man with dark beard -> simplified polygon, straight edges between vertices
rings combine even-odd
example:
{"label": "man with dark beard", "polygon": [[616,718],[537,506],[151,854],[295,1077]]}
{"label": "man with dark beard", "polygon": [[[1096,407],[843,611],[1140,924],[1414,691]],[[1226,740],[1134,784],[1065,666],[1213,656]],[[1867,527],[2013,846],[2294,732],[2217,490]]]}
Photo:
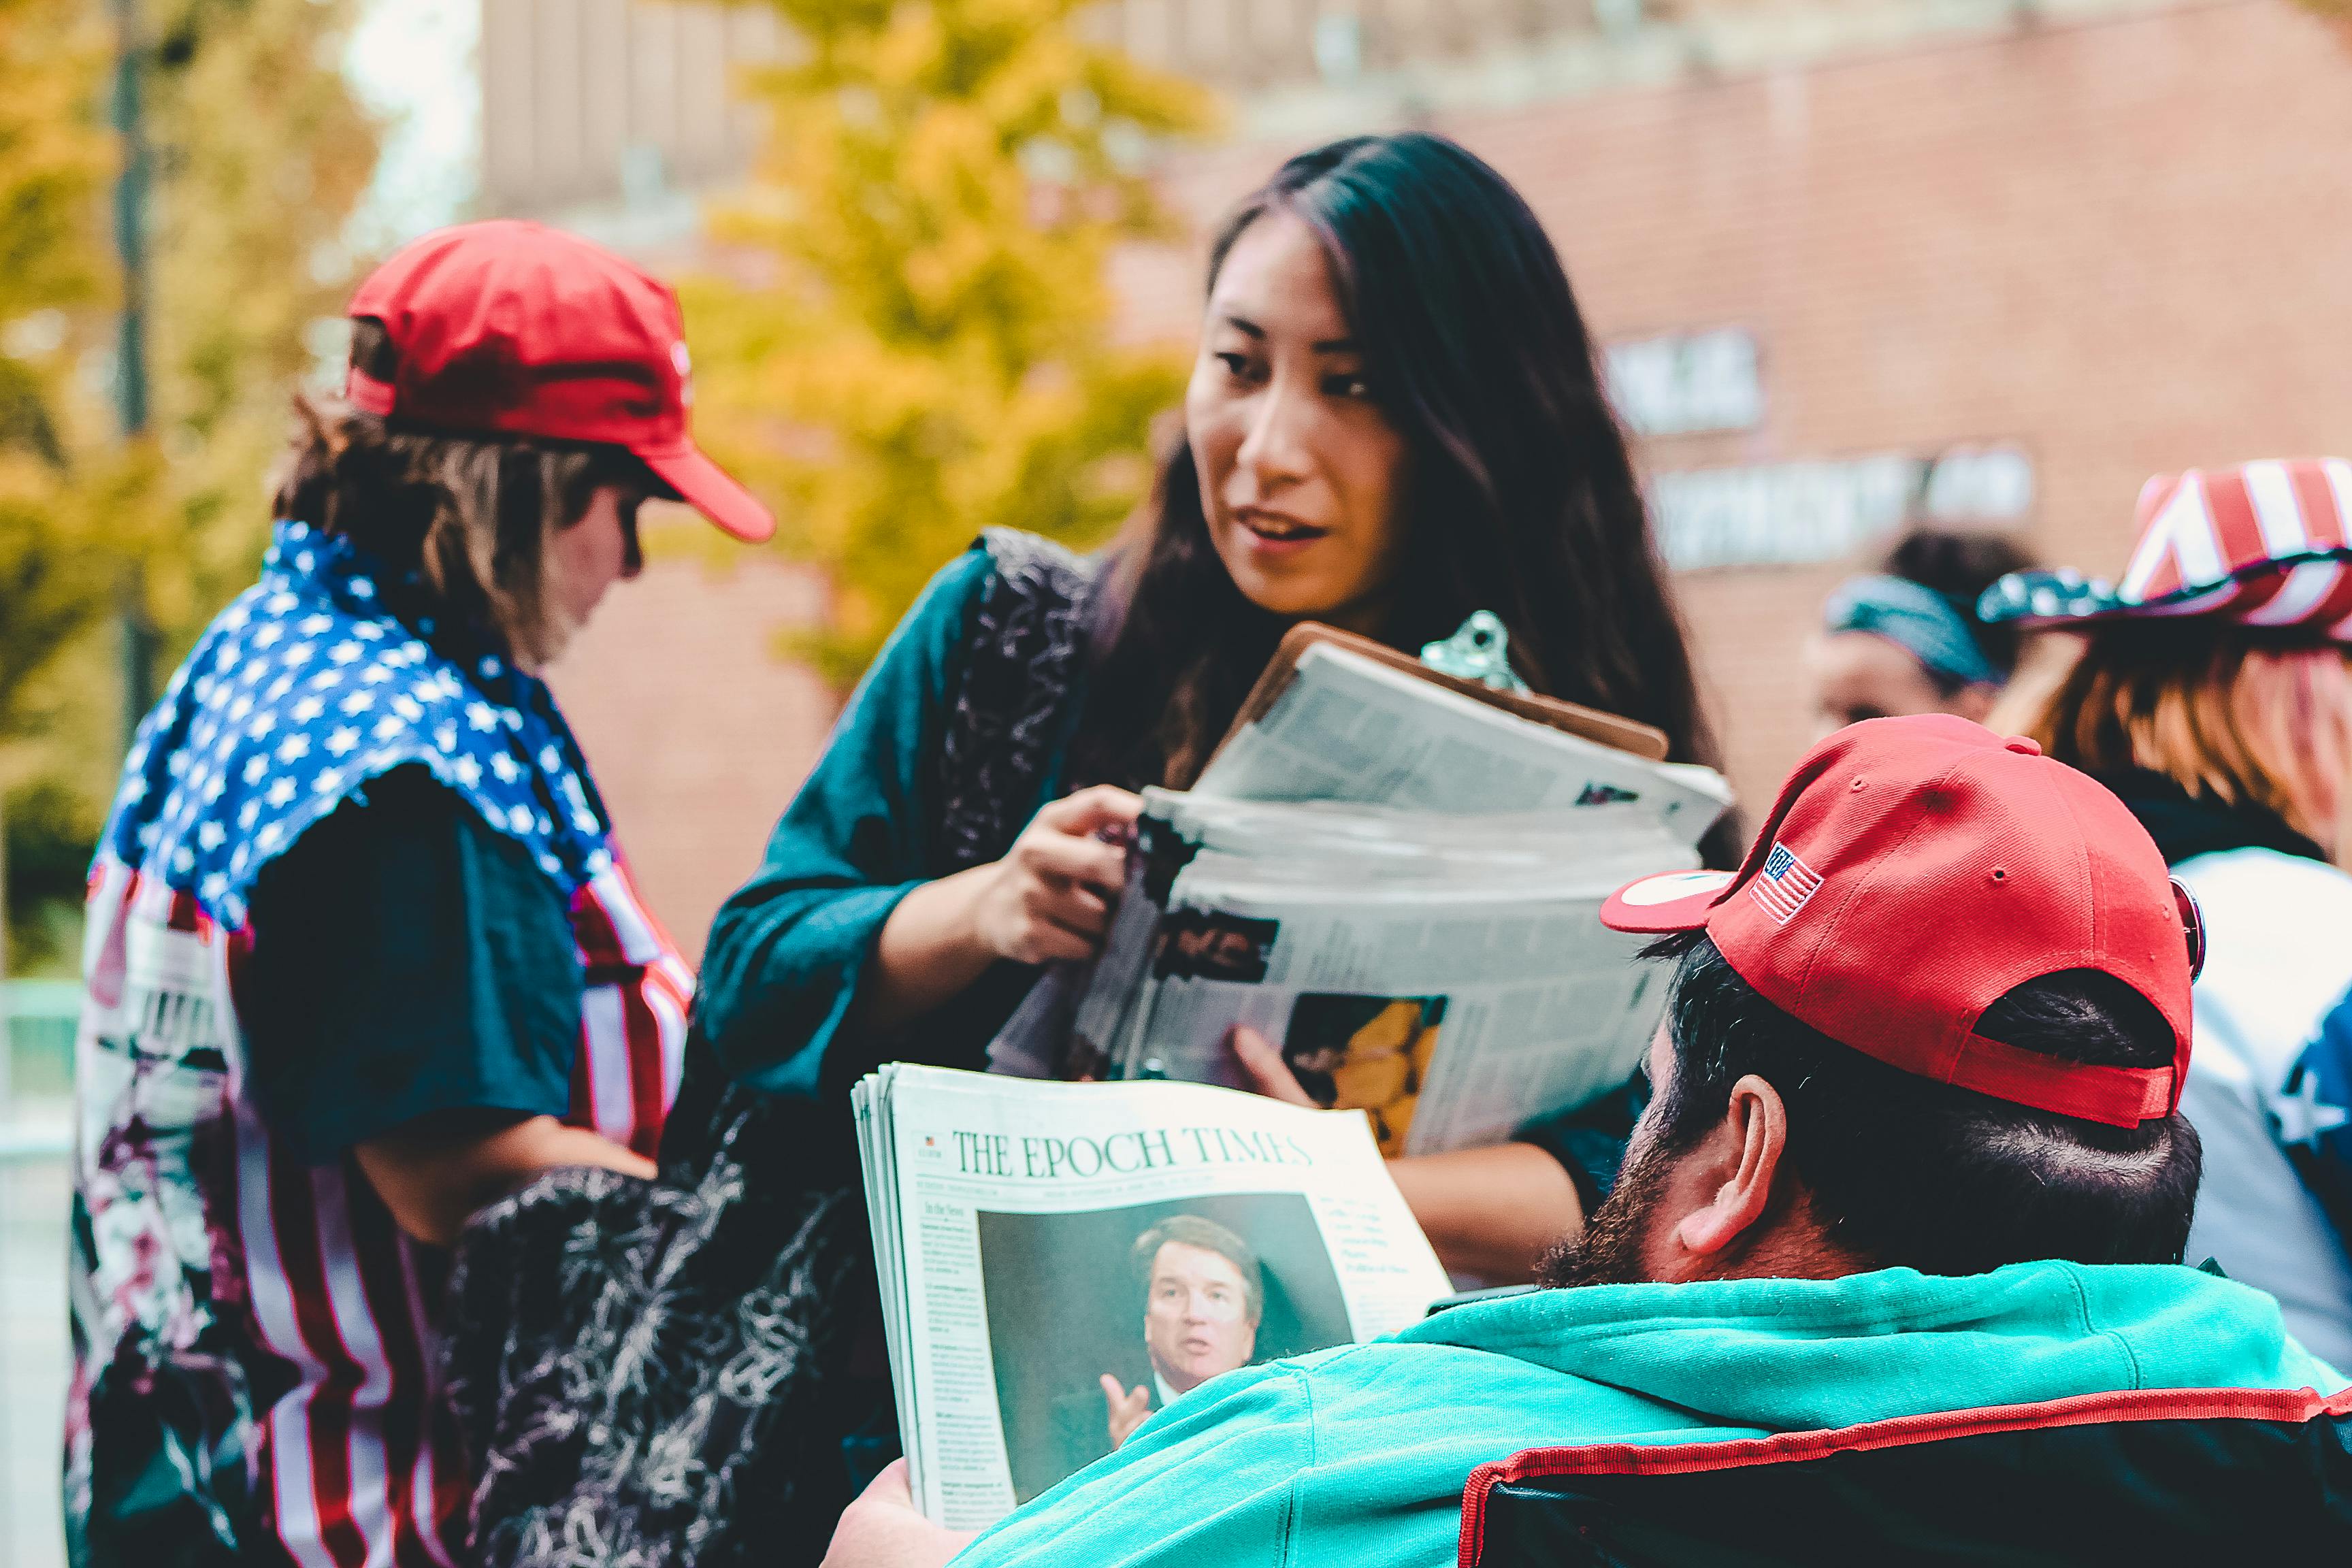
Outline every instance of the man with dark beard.
{"label": "man with dark beard", "polygon": [[[1866,721],[1822,742],[1790,778],[1740,871],[1647,878],[1611,900],[1603,921],[1661,938],[1652,952],[1677,963],[1672,1002],[1648,1059],[1654,1090],[1613,1194],[1545,1269],[1549,1289],[1447,1310],[1397,1337],[1229,1373],[1154,1415],[1120,1450],[1010,1516],[963,1552],[961,1563],[1433,1564],[1479,1560],[1485,1489],[1525,1449],[1560,1468],[1704,1469],[1742,1451],[1834,1453],[1901,1445],[1920,1426],[1959,1433],[2107,1429],[2161,1412],[2200,1425],[2168,1469],[2123,1438],[2066,1511],[2178,1542],[2221,1521],[2242,1560],[2269,1560],[2274,1537],[2347,1542],[2347,1464],[2282,1440],[2249,1483],[2264,1501],[2186,1517],[2229,1460],[2221,1433],[2253,1406],[2307,1423],[2352,1407],[2326,1401],[2345,1381],[2287,1337],[2270,1298],[2179,1263],[2200,1172],[2196,1133],[2178,1112],[2202,929],[2150,839],[2117,800],[2084,775],[1962,720],[1942,715]],[[845,1519],[830,1563],[941,1563],[964,1542],[915,1517],[888,1474]],[[2014,1443],[1990,1481],[1961,1498],[1972,1516],[2025,1480]],[[1939,1537],[1876,1554],[1895,1562],[1949,1546]],[[2000,1561],[2105,1563],[2097,1550]],[[1641,1561],[1759,1561],[1740,1552]]]}

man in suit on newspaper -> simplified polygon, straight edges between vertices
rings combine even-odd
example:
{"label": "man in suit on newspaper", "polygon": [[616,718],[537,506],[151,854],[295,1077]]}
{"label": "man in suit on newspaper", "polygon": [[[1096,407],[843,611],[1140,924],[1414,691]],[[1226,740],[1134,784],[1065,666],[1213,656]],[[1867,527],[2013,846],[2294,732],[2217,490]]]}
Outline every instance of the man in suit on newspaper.
{"label": "man in suit on newspaper", "polygon": [[1054,1404],[1054,1452],[1050,1474],[1016,1474],[1016,1489],[1024,1499],[1116,1449],[1149,1415],[1203,1382],[1252,1363],[1265,1307],[1264,1273],[1256,1253],[1247,1241],[1224,1226],[1196,1215],[1180,1214],[1162,1218],[1139,1235],[1129,1254],[1143,1308],[1143,1337],[1137,1354],[1098,1378],[1098,1386],[1061,1395]]}

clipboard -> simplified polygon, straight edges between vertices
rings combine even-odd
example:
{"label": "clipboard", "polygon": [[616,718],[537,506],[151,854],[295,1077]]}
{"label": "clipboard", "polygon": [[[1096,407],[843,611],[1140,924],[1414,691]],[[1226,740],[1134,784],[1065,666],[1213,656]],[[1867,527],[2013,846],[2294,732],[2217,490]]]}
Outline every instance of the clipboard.
{"label": "clipboard", "polygon": [[1312,645],[1328,644],[1524,719],[1652,762],[1665,762],[1670,748],[1667,735],[1655,727],[1564,700],[1507,692],[1436,670],[1414,658],[1370,638],[1318,622],[1300,622],[1286,634],[1210,760],[1230,744],[1243,727],[1261,717],[1290,685],[1298,661]]}

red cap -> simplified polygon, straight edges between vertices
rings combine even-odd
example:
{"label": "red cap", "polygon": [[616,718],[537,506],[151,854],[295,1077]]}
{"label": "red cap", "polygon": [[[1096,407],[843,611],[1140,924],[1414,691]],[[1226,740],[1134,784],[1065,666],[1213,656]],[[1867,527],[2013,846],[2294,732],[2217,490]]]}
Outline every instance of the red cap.
{"label": "red cap", "polygon": [[[2126,1127],[2177,1109],[2190,1057],[2190,984],[2203,944],[2194,909],[2146,831],[2115,795],[2083,773],[2042,755],[2032,741],[2003,738],[1956,716],[1929,715],[1868,721],[1842,730],[1814,748],[1784,784],[1768,822],[1738,873],[1680,872],[1636,880],[1606,901],[1601,920],[1616,931],[1661,933],[1705,929],[1737,973],[1774,1005],[1831,1038],[1905,1071],[2061,1115]],[[2014,1047],[1972,1032],[1982,1011],[2020,984],[2076,968],[2105,972],[2146,997],[2173,1028],[2176,1050],[2168,1068],[2087,1066]]]}
{"label": "red cap", "polygon": [[635,266],[576,236],[522,221],[497,220],[446,227],[405,246],[362,282],[346,314],[381,321],[398,356],[394,381],[387,384],[352,367],[345,395],[352,405],[386,418],[454,433],[518,435],[625,447],[719,528],[746,542],[766,541],[776,528],[770,510],[694,446],[688,433],[691,368],[673,290]]}

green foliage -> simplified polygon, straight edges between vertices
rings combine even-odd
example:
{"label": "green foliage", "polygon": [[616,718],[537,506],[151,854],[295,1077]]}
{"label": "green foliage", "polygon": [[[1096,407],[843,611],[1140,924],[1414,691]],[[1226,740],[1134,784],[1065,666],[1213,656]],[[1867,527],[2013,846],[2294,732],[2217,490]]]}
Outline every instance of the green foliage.
{"label": "green foliage", "polygon": [[[121,742],[116,616],[132,592],[162,635],[158,664],[173,661],[218,605],[251,577],[268,525],[262,478],[285,434],[287,394],[310,363],[303,332],[312,319],[338,314],[351,268],[332,246],[374,163],[375,137],[336,68],[352,0],[150,0],[140,16],[147,53],[146,117],[155,174],[149,226],[151,434],[137,442],[119,438],[103,379],[84,368],[111,363],[120,282],[108,205],[121,154],[105,121],[116,42],[99,0],[0,0],[0,782],[13,915],[26,922],[29,900],[72,895],[57,868],[86,859],[110,791]],[[10,958],[16,970],[60,960],[35,943]],[[33,938],[54,922],[30,918]]]}
{"label": "green foliage", "polygon": [[803,650],[837,679],[861,669],[930,573],[988,525],[1012,524],[1085,545],[1100,540],[1143,494],[1151,421],[1179,397],[1185,358],[1168,347],[1112,342],[1107,267],[1117,245],[1168,234],[1138,164],[1155,141],[1203,130],[1212,115],[1204,94],[1080,37],[1077,0],[771,0],[800,42],[799,58],[751,80],[772,130],[751,196],[717,217],[716,237],[734,250],[734,280],[705,280],[686,289],[689,334],[698,345],[699,434],[782,507],[784,548],[827,569],[835,590],[833,626]]}

